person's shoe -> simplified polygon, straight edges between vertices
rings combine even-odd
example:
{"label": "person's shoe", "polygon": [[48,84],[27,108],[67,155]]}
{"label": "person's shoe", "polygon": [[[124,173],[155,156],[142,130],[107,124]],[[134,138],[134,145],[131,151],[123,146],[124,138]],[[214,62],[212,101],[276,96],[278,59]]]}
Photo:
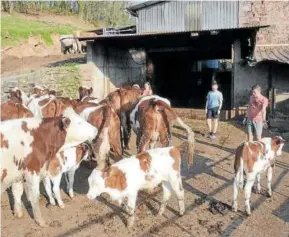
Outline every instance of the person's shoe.
{"label": "person's shoe", "polygon": [[216,134],[214,133],[212,133],[210,137],[211,139],[215,139],[216,138]]}
{"label": "person's shoe", "polygon": [[213,133],[211,132],[209,132],[207,136],[207,138],[211,138],[211,137]]}

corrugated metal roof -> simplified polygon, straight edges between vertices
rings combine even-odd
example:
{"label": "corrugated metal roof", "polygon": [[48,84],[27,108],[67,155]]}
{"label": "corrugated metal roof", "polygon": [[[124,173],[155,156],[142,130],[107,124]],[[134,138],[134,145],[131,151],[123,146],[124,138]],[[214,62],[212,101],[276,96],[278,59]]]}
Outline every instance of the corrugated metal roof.
{"label": "corrugated metal roof", "polygon": [[208,1],[196,0],[194,1],[151,1],[138,4],[128,9],[131,14],[138,17],[137,24],[137,32],[157,32],[161,30],[163,31],[188,30],[201,30],[215,28],[227,28],[238,27],[239,9],[239,1],[226,1],[220,0]]}
{"label": "corrugated metal roof", "polygon": [[282,45],[268,45],[258,46],[258,44],[255,48],[254,55],[254,59],[258,64],[258,62],[267,61],[275,61],[283,63],[289,64],[289,44],[286,44]]}
{"label": "corrugated metal roof", "polygon": [[180,31],[160,32],[148,32],[133,34],[128,34],[108,35],[99,35],[92,37],[79,37],[77,38],[81,41],[98,39],[113,38],[115,39],[120,38],[135,38],[143,36],[153,36],[180,35],[184,35],[194,33],[198,34],[199,33],[216,33],[219,31],[223,31],[242,30],[250,30],[250,29],[254,30],[254,29],[258,30],[258,29],[267,27],[270,25],[264,25],[260,26],[256,26],[240,27],[234,28],[214,29],[199,30],[193,31]]}

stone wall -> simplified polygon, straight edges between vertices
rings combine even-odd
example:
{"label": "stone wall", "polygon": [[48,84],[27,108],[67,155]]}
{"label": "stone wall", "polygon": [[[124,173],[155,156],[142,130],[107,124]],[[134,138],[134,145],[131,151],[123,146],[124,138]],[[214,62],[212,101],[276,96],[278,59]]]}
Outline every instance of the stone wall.
{"label": "stone wall", "polygon": [[145,79],[145,63],[139,63],[133,59],[129,53],[129,49],[123,49],[111,46],[106,46],[100,43],[88,42],[87,62],[93,70],[92,86],[94,90],[93,95],[99,98],[104,98],[107,94],[115,89],[125,83],[130,82],[142,83]]}
{"label": "stone wall", "polygon": [[251,1],[245,0],[243,1],[239,1],[239,26],[243,27],[247,26],[270,25],[270,27],[262,29],[258,32],[257,37],[257,44],[261,45],[268,44],[283,44],[288,43],[289,39],[289,1]]}
{"label": "stone wall", "polygon": [[81,84],[81,77],[79,71],[78,66],[71,65],[73,66],[65,66],[52,68],[48,68],[37,71],[30,73],[17,75],[6,77],[1,77],[1,101],[6,101],[9,90],[15,87],[18,87],[28,93],[33,86],[36,85],[44,86],[48,88],[57,90],[58,91],[63,90],[63,96],[67,96],[73,98],[78,98],[78,89]]}

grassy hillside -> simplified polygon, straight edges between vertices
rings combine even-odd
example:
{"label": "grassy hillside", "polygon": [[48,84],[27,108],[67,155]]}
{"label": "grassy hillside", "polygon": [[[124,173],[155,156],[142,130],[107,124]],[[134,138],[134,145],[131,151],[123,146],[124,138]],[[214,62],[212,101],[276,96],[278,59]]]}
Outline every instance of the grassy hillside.
{"label": "grassy hillside", "polygon": [[2,48],[9,46],[14,46],[26,40],[31,36],[37,36],[42,38],[48,45],[52,45],[52,41],[51,34],[68,34],[72,33],[72,31],[76,29],[72,25],[68,24],[60,24],[52,22],[48,22],[35,20],[25,19],[18,16],[8,15],[1,17],[1,27],[2,29],[1,34]]}

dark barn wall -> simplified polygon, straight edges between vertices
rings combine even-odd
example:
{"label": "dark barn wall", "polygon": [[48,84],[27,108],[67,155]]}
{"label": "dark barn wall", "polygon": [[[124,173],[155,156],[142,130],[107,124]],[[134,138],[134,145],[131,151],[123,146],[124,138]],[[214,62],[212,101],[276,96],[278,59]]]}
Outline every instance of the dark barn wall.
{"label": "dark barn wall", "polygon": [[126,83],[133,82],[142,83],[145,79],[145,68],[146,70],[145,60],[140,60],[145,63],[139,63],[133,60],[132,56],[129,53],[129,48],[124,48],[114,47],[109,45],[105,45],[99,42],[95,43],[93,42],[89,42],[87,50],[87,63],[93,64],[94,71],[93,82],[94,96],[99,98],[103,98],[110,92],[114,90],[122,85]]}
{"label": "dark barn wall", "polygon": [[258,84],[262,87],[262,91],[265,96],[268,96],[269,82],[269,72],[268,70],[269,68],[267,64],[259,64],[253,67],[250,67],[247,63],[245,64],[242,62],[238,62],[240,63],[236,63],[234,71],[234,103],[235,107],[242,107],[247,105],[249,99],[251,88],[253,85]]}

